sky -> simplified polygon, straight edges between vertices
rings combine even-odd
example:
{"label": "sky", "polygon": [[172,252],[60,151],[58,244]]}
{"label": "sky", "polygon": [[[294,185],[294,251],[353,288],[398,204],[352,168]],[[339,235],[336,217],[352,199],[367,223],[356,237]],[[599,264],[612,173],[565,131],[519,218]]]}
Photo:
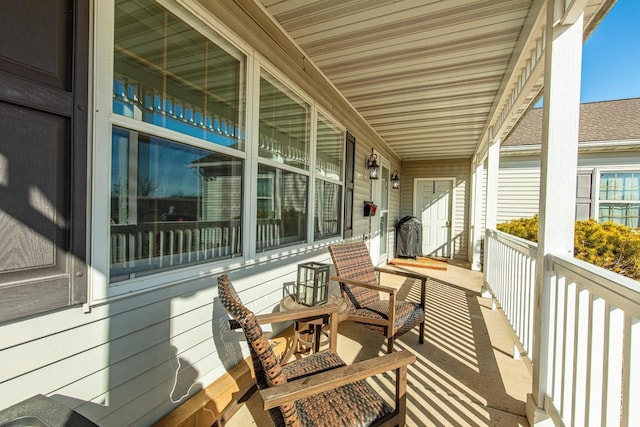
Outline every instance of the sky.
{"label": "sky", "polygon": [[640,97],[640,0],[618,0],[614,6],[583,46],[583,53],[581,102],[589,102]]}

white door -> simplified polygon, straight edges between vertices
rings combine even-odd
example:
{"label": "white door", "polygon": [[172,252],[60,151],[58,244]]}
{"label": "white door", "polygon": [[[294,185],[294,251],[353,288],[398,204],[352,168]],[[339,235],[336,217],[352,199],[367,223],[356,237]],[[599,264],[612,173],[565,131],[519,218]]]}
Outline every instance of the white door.
{"label": "white door", "polygon": [[418,179],[416,185],[416,203],[415,216],[421,220],[422,226],[422,254],[435,256],[446,257],[450,257],[451,212],[451,205],[452,181],[448,179],[437,180],[423,179]]}

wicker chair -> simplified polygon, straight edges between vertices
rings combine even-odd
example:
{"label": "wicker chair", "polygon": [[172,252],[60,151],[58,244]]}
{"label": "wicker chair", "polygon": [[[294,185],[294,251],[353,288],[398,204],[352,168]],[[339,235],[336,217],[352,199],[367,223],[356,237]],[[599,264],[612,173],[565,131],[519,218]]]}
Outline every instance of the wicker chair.
{"label": "wicker chair", "polygon": [[[349,319],[364,324],[372,330],[387,337],[387,352],[392,353],[395,338],[404,334],[419,324],[419,343],[424,343],[425,300],[427,276],[421,274],[378,267],[374,267],[364,241],[359,242],[328,246],[334,264],[337,276],[332,276],[331,279],[339,282],[342,295],[349,305]],[[396,300],[397,289],[379,285],[376,272],[381,272],[421,280],[421,293],[420,304],[416,303]],[[380,292],[389,293],[389,300],[381,300]]]}
{"label": "wicker chair", "polygon": [[[409,352],[399,352],[347,366],[337,354],[331,350],[319,352],[283,365],[273,351],[263,333],[258,321],[277,322],[294,319],[296,315],[302,318],[327,315],[337,319],[338,306],[318,307],[282,313],[275,313],[256,316],[243,305],[226,275],[218,277],[218,295],[223,306],[234,319],[230,321],[232,325],[237,322],[244,332],[248,342],[260,395],[276,426],[314,426],[337,425],[341,426],[404,425],[406,414],[406,391],[407,365],[415,361],[415,356]],[[368,377],[392,370],[396,370],[396,385],[395,410],[364,380]],[[330,333],[335,336],[338,320],[332,320]],[[331,342],[334,347],[336,340],[332,337]]]}

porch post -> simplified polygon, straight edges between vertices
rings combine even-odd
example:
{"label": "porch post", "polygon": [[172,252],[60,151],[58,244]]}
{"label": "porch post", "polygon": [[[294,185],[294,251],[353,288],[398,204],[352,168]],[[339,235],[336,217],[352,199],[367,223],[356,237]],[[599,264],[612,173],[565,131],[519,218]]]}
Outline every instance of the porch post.
{"label": "porch post", "polygon": [[481,260],[481,243],[484,232],[482,225],[483,221],[482,215],[483,211],[482,207],[484,199],[483,187],[484,173],[484,160],[475,160],[479,163],[475,167],[473,173],[473,181],[472,183],[473,187],[472,200],[473,224],[471,240],[471,261],[472,259],[471,267],[473,271],[480,271],[482,267]]}
{"label": "porch post", "polygon": [[487,196],[486,205],[485,228],[491,229],[495,230],[497,225],[498,195],[498,184],[500,148],[501,140],[497,139],[488,147],[487,170]]}
{"label": "porch post", "polygon": [[574,244],[575,208],[579,117],[581,63],[583,36],[583,13],[565,10],[565,1],[548,0],[547,9],[544,84],[544,99],[539,210],[539,236],[536,270],[533,347],[533,387],[527,403],[527,415],[531,425],[542,423],[546,417],[542,408],[546,407],[545,396],[549,394],[549,329],[551,312],[549,286],[554,277],[549,267],[546,255],[551,253],[572,256]]}
{"label": "porch post", "polygon": [[[485,210],[485,229],[495,230],[497,223],[498,195],[499,167],[499,157],[501,141],[498,137],[488,148],[487,161],[486,203]],[[493,298],[487,287],[486,282],[483,282],[482,297],[487,298]],[[487,258],[485,255],[484,263],[485,279],[487,272]]]}

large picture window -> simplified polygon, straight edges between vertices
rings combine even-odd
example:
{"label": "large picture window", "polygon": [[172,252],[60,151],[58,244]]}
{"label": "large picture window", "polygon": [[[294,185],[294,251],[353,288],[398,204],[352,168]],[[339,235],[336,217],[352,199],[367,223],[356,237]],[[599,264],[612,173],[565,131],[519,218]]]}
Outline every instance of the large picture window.
{"label": "large picture window", "polygon": [[627,172],[604,172],[600,174],[599,205],[599,222],[611,221],[620,224],[634,228],[640,227],[640,171],[631,171]]}
{"label": "large picture window", "polygon": [[242,206],[244,159],[227,154],[245,150],[244,101],[246,57],[220,40],[222,47],[212,41],[217,39],[213,33],[204,35],[152,0],[115,0],[115,13],[112,111],[115,115],[154,125],[150,127],[119,119],[111,134],[109,281],[113,283],[184,266],[226,259],[242,254]]}

